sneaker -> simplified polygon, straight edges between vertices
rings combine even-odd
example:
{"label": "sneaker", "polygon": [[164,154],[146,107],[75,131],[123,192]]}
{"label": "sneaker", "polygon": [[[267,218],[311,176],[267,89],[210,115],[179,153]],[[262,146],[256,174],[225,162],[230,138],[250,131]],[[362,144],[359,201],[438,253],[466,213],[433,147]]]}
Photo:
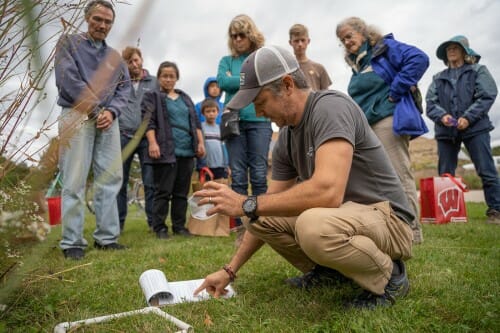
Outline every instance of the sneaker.
{"label": "sneaker", "polygon": [[307,289],[320,286],[337,286],[343,283],[348,283],[346,282],[352,281],[346,277],[336,270],[326,267],[320,265],[316,265],[312,270],[300,276],[286,279],[285,283],[291,286],[296,288]]}
{"label": "sneaker", "polygon": [[83,259],[85,255],[84,252],[84,250],[80,248],[67,248],[69,249],[64,249],[63,252],[64,256],[66,259],[79,260]]}
{"label": "sneaker", "polygon": [[163,229],[161,230],[157,232],[156,231],[156,235],[158,239],[167,239],[169,238],[168,231],[165,229]]}
{"label": "sneaker", "polygon": [[94,242],[94,247],[99,250],[122,250],[127,249],[127,247],[123,245],[116,243],[117,242],[104,245]]}
{"label": "sneaker", "polygon": [[175,233],[173,234],[187,237],[191,237],[192,235],[188,230],[184,228],[185,229],[181,229],[173,232]]}
{"label": "sneaker", "polygon": [[387,293],[380,295],[373,294],[372,292],[365,290],[351,301],[348,302],[344,305],[348,308],[365,309],[373,310],[377,307],[388,307],[392,306],[395,302],[395,300],[387,295]]}
{"label": "sneaker", "polygon": [[378,295],[366,290],[351,301],[346,304],[347,307],[365,309],[374,309],[379,306],[388,307],[394,305],[397,298],[402,298],[408,294],[410,285],[408,280],[405,266],[403,261],[399,260],[393,262],[394,264],[399,266],[401,273],[396,276],[392,276],[384,290],[384,294]]}
{"label": "sneaker", "polygon": [[486,214],[488,218],[487,217],[486,223],[489,224],[494,224],[499,225],[500,223],[500,211],[496,210],[497,209],[489,208]]}

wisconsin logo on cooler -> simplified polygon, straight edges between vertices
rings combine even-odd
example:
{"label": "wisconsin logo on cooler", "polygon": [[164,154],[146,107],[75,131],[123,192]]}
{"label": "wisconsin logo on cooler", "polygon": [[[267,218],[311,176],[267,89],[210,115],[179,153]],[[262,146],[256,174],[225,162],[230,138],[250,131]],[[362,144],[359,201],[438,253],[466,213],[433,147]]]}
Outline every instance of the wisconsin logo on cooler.
{"label": "wisconsin logo on cooler", "polygon": [[459,208],[460,200],[460,195],[463,193],[456,188],[448,188],[450,189],[445,189],[439,192],[437,198],[438,196],[438,205],[441,210],[443,215],[446,216],[452,212],[458,212],[460,207]]}
{"label": "wisconsin logo on cooler", "polygon": [[464,196],[464,192],[468,191],[461,178],[453,176],[449,174],[443,174],[442,177],[436,177],[424,178],[420,180],[420,193],[421,223],[428,223],[442,224],[452,222],[467,222],[467,216]]}

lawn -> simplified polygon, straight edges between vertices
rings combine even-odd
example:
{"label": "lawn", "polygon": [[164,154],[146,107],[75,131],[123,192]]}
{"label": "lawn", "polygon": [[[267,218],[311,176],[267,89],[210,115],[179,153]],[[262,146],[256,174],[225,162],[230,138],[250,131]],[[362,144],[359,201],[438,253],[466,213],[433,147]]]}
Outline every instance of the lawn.
{"label": "lawn", "polygon": [[[470,219],[469,223],[441,225],[424,225],[425,243],[414,248],[414,258],[407,263],[411,285],[410,294],[394,306],[373,311],[345,310],[342,303],[360,291],[350,286],[335,288],[318,288],[308,292],[291,289],[283,283],[283,279],[299,274],[296,270],[273,252],[269,247],[265,247],[241,269],[233,285],[238,295],[231,299],[189,303],[163,307],[164,311],[192,325],[197,332],[500,332],[499,279],[500,275],[499,226],[484,224],[485,204],[469,203],[467,207]],[[120,242],[131,247],[125,251],[103,252],[89,246],[84,260],[79,262],[65,260],[57,245],[60,234],[60,226],[54,227],[47,241],[30,246],[17,269],[6,275],[0,283],[0,298],[7,305],[0,315],[0,332],[52,332],[55,324],[143,308],[147,305],[138,281],[141,272],[154,268],[162,270],[170,281],[201,278],[228,262],[234,250],[234,236],[223,238],[196,237],[188,238],[175,236],[166,241],[156,239],[141,215],[131,211]],[[106,323],[70,330],[73,332],[176,332],[175,326],[152,314],[117,319]],[[86,225],[86,237],[92,245],[93,218],[89,216]]]}

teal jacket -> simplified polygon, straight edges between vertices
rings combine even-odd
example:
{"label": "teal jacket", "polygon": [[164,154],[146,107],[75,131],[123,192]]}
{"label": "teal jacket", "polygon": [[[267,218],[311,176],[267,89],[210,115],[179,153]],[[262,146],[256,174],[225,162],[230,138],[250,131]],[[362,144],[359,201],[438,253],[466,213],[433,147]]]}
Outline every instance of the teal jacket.
{"label": "teal jacket", "polygon": [[[225,98],[224,105],[227,105],[239,89],[240,83],[240,72],[242,64],[248,55],[242,55],[238,57],[225,56],[220,60],[217,75],[217,81],[221,90],[225,92]],[[252,103],[239,111],[240,121],[253,122],[269,122],[269,119],[264,117],[257,117],[255,111],[254,104]],[[231,73],[231,76],[226,75],[227,71]]]}

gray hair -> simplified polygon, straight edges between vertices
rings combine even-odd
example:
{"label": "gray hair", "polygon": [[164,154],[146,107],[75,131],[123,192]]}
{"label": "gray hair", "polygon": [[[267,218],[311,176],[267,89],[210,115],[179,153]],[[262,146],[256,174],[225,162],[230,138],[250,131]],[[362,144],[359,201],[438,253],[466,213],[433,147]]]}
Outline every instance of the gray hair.
{"label": "gray hair", "polygon": [[[295,71],[291,73],[290,74],[294,82],[294,83],[298,89],[306,89],[310,88],[310,87],[301,69],[300,68]],[[273,81],[265,85],[264,85],[262,89],[266,89],[271,91],[274,95],[279,95],[279,94],[281,90],[282,82],[282,78]]]}
{"label": "gray hair", "polygon": [[337,24],[336,29],[336,36],[339,37],[339,33],[342,28],[346,26],[346,25],[350,27],[355,31],[363,35],[364,38],[368,41],[370,45],[374,46],[375,44],[383,38],[383,36],[380,32],[379,29],[372,25],[368,26],[361,18],[357,17],[350,17],[343,20]]}
{"label": "gray hair", "polygon": [[87,19],[89,17],[91,12],[99,5],[107,8],[111,10],[113,14],[113,21],[115,18],[115,12],[113,6],[109,1],[103,0],[95,0],[88,3],[84,10],[84,14]]}

